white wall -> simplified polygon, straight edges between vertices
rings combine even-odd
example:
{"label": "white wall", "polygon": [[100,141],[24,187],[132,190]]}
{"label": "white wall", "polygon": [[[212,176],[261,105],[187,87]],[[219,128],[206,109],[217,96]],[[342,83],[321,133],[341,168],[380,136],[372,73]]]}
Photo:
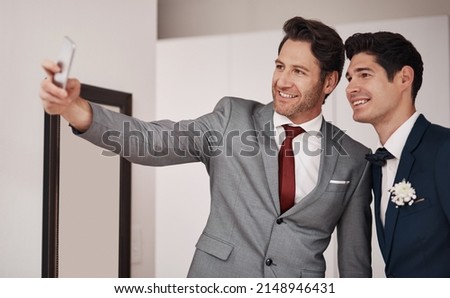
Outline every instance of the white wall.
{"label": "white wall", "polygon": [[[42,198],[43,164],[43,111],[38,95],[39,84],[45,75],[39,64],[45,58],[56,59],[64,35],[69,35],[78,45],[72,74],[85,83],[133,93],[133,114],[139,118],[153,119],[154,108],[156,21],[156,0],[136,0],[132,2],[117,0],[80,0],[76,1],[60,0],[1,0],[0,5],[0,37],[2,41],[0,49],[0,88],[2,92],[0,117],[0,277],[41,277]],[[153,216],[154,211],[153,196],[154,176],[151,168],[133,166],[132,192],[133,196],[133,257],[135,262],[132,268],[132,276],[153,276]]]}
{"label": "white wall", "polygon": [[[103,149],[99,148],[80,138],[74,137],[72,130],[66,129],[68,122],[61,118],[61,125],[64,129],[60,130],[60,154],[59,215],[58,228],[59,232],[58,247],[58,277],[117,277],[117,269],[119,265],[119,249],[118,245],[119,240],[120,184],[120,159],[118,155],[109,156],[101,153]],[[106,108],[118,112],[120,108],[108,106]],[[90,171],[85,171],[86,167]]]}
{"label": "white wall", "polygon": [[[157,99],[156,119],[169,118],[175,120],[194,118],[210,111],[220,98],[226,95],[231,95],[254,99],[263,102],[271,102],[271,80],[276,52],[281,36],[281,30],[265,32],[160,40],[157,46]],[[157,277],[182,277],[186,275],[197,240],[204,226],[208,214],[209,204],[208,176],[202,164],[190,164],[157,169],[156,198],[156,267],[155,272]],[[336,26],[337,31],[345,38],[356,31],[369,31],[388,30],[402,33],[415,44],[425,60],[424,82],[417,99],[418,110],[425,113],[431,121],[450,127],[449,58],[449,21],[447,16],[345,24]],[[344,89],[347,82],[343,79],[324,107],[324,116],[357,139],[373,149],[376,145],[376,136],[371,126],[355,123],[352,119],[352,113],[345,97]],[[332,277],[338,275],[335,255],[336,243],[332,243],[326,254],[328,264],[327,276]],[[374,277],[382,277],[384,267],[375,237],[373,242],[374,260]],[[171,247],[177,247],[176,253],[172,252]],[[170,181],[176,181],[175,187]]]}

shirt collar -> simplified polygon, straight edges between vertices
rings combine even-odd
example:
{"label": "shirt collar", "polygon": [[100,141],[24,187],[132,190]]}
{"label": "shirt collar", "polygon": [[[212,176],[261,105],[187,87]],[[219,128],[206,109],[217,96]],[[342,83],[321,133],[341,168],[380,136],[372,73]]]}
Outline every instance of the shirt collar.
{"label": "shirt collar", "polygon": [[311,120],[307,122],[300,124],[295,124],[285,116],[281,115],[276,112],[274,112],[273,118],[274,126],[277,130],[283,128],[280,126],[287,124],[293,126],[301,126],[305,131],[309,133],[314,132],[316,133],[321,131],[320,130],[322,125],[322,114],[321,112],[318,116]]}
{"label": "shirt collar", "polygon": [[[384,145],[384,146],[391,154],[395,156],[395,158],[400,159],[403,148],[410,133],[416,121],[420,114],[416,111],[413,115],[398,128],[389,138]],[[379,141],[379,147],[383,147],[383,146]]]}

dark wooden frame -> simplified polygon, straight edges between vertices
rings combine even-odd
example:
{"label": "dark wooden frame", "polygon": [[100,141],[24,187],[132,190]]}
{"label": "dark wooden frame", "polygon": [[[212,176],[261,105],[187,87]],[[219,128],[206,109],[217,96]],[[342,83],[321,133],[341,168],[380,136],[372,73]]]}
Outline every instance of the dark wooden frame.
{"label": "dark wooden frame", "polygon": [[[45,113],[44,134],[44,154],[43,209],[42,264],[42,277],[58,277],[58,252],[59,187],[60,147],[60,116],[51,116]],[[120,203],[119,210],[119,258],[118,277],[130,277],[131,249],[131,163],[121,157],[120,160],[120,192],[119,197]],[[82,84],[81,89],[81,97],[95,103],[118,107],[121,113],[132,116],[132,94],[88,85]]]}

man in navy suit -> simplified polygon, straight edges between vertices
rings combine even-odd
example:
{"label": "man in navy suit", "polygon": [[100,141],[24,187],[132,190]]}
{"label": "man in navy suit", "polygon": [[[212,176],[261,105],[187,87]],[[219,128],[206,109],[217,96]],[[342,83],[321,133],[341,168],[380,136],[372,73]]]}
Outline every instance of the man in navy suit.
{"label": "man in navy suit", "polygon": [[413,45],[400,34],[387,32],[358,33],[348,38],[345,44],[347,56],[350,62],[346,76],[349,82],[346,92],[350,104],[353,110],[353,117],[355,121],[372,124],[379,137],[379,149],[376,154],[367,156],[372,162],[375,217],[378,240],[385,263],[385,272],[387,277],[450,277],[450,129],[433,124],[415,110],[415,100],[422,83],[423,63],[420,55]]}

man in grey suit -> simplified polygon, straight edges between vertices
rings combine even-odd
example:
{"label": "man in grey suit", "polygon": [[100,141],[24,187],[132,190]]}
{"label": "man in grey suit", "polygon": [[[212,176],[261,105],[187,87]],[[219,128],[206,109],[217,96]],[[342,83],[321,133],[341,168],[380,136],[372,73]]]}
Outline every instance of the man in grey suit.
{"label": "man in grey suit", "polygon": [[[198,241],[188,277],[325,277],[326,266],[323,254],[329,244],[333,232],[337,227],[339,273],[341,277],[371,277],[371,182],[370,169],[363,156],[371,151],[322,118],[322,105],[340,80],[344,62],[343,42],[335,30],[318,21],[294,17],[284,24],[285,36],[279,46],[273,77],[273,102],[267,105],[238,98],[223,98],[211,113],[192,120],[173,122],[168,120],[147,122],[109,111],[80,98],[80,82],[75,79],[69,80],[67,90],[56,87],[52,82],[53,75],[61,70],[54,62],[46,61],[42,64],[48,76],[41,85],[40,95],[47,113],[62,115],[71,124],[76,134],[96,145],[113,151],[136,163],[158,166],[195,162],[203,162],[210,176],[211,206],[209,218]],[[295,180],[292,184],[292,202],[281,210],[279,196],[286,197],[279,184],[291,185],[294,173],[280,177],[278,150],[285,147],[285,125],[301,126],[302,132],[293,141]],[[123,151],[125,144],[132,149]],[[112,142],[111,135],[117,136]]]}

